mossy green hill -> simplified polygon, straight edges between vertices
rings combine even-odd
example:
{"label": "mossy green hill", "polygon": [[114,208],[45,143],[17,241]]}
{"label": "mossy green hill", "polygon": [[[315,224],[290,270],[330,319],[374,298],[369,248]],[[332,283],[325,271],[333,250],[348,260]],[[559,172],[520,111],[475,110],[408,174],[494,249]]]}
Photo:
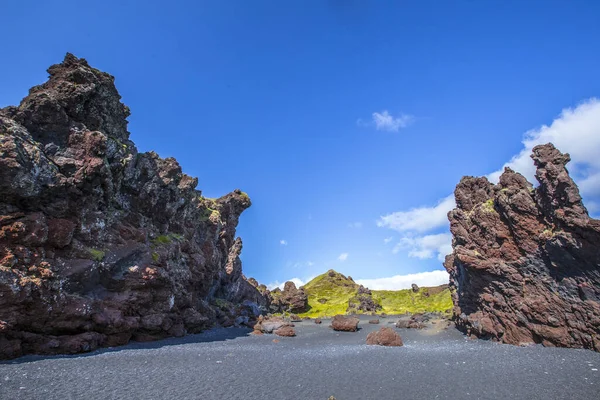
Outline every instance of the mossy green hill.
{"label": "mossy green hill", "polygon": [[[351,278],[330,269],[328,272],[318,276],[303,286],[304,290],[308,297],[309,311],[299,314],[302,317],[323,317],[341,314],[360,312],[349,308],[349,303],[354,303],[359,295],[359,285]],[[427,312],[445,312],[453,307],[449,288],[445,285],[435,287],[424,287],[415,292],[411,289],[394,291],[382,290],[371,290],[370,295],[375,303],[381,306],[377,313],[396,314]]]}

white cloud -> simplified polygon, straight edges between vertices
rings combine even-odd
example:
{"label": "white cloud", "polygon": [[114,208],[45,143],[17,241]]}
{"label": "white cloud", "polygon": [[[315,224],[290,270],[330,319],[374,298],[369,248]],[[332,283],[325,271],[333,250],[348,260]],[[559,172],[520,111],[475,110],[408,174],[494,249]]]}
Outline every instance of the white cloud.
{"label": "white cloud", "polygon": [[584,200],[590,198],[591,203],[597,201],[600,195],[600,100],[593,98],[580,104],[574,108],[563,109],[560,115],[549,125],[544,125],[539,128],[526,132],[523,139],[523,149],[500,169],[488,175],[488,179],[496,183],[506,166],[522,174],[530,181],[535,183],[535,167],[530,156],[532,148],[537,145],[552,142],[561,152],[570,154],[572,161],[566,166],[579,187]]}
{"label": "white cloud", "polygon": [[354,223],[349,223],[348,226],[349,228],[353,228],[358,229],[362,228],[363,225],[362,222],[352,222]]}
{"label": "white cloud", "polygon": [[375,124],[376,129],[379,130],[395,132],[399,131],[399,129],[404,128],[414,120],[412,116],[405,114],[401,114],[397,117],[392,116],[386,109],[380,113],[375,111],[372,115],[372,118]]}
{"label": "white cloud", "polygon": [[[522,174],[531,182],[535,183],[535,168],[530,155],[534,146],[551,142],[562,152],[569,153],[572,160],[567,167],[578,186],[590,214],[597,217],[600,212],[600,100],[592,98],[573,108],[564,109],[552,123],[526,132],[523,138],[523,149],[500,169],[488,175],[490,181],[497,182],[505,167],[509,167]],[[454,195],[450,195],[431,207],[427,206],[396,212],[380,217],[376,225],[404,233],[392,251],[407,250],[409,256],[423,259],[432,258],[436,253],[439,260],[443,260],[443,256],[451,251],[450,241],[451,237],[447,232],[448,227],[447,212],[455,207]]]}
{"label": "white cloud", "polygon": [[390,243],[393,239],[393,237],[386,237],[388,238],[384,238],[383,242],[385,243],[383,244],[387,244]]}
{"label": "white cloud", "polygon": [[432,207],[422,207],[414,208],[408,211],[395,212],[381,217],[376,224],[380,227],[386,227],[401,232],[413,231],[418,232],[426,232],[444,226],[448,224],[447,213],[455,207],[454,195],[451,195],[439,201],[437,205]]}
{"label": "white cloud", "polygon": [[288,244],[288,242],[287,241],[282,239],[279,243],[281,244],[279,245],[287,246]]}
{"label": "white cloud", "polygon": [[376,112],[372,113],[372,120],[369,122],[365,122],[361,119],[357,120],[357,125],[362,126],[369,127],[374,126],[378,130],[382,131],[397,132],[401,129],[406,127],[414,121],[414,117],[410,115],[401,113],[399,116],[395,117],[390,114],[388,110],[384,110],[381,112]]}
{"label": "white cloud", "polygon": [[[312,280],[316,276],[312,276],[308,278],[304,280],[296,277],[287,280],[293,282],[296,286],[298,288],[304,285],[308,282]],[[283,290],[286,281],[282,282],[278,281],[276,281],[267,285],[268,290],[272,290],[276,288]]]}
{"label": "white cloud", "polygon": [[410,288],[412,283],[415,283],[420,286],[436,286],[449,283],[449,278],[448,273],[444,270],[435,270],[437,271],[426,272],[404,275],[397,275],[385,278],[367,279],[355,279],[356,283],[361,284],[366,287],[373,290],[397,290]]}
{"label": "white cloud", "polygon": [[408,255],[411,257],[422,259],[430,259],[437,255],[438,260],[444,261],[446,255],[452,253],[452,248],[451,244],[452,238],[451,234],[447,233],[441,233],[437,234],[413,237],[404,236],[394,247],[393,252],[396,253],[402,250],[409,250]]}
{"label": "white cloud", "polygon": [[307,264],[307,266],[312,266],[315,264],[311,261],[308,261]]}
{"label": "white cloud", "polygon": [[343,253],[338,256],[338,260],[343,262],[343,261],[347,260],[347,259],[349,255],[348,253]]}

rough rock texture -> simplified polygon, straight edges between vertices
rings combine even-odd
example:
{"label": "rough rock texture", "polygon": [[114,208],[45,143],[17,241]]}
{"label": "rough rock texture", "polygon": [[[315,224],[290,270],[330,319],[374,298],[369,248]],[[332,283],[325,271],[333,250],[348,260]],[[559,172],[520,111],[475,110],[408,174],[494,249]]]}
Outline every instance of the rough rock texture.
{"label": "rough rock texture", "polygon": [[425,328],[425,323],[430,319],[423,314],[419,313],[411,315],[409,318],[402,318],[394,324],[397,328],[414,329],[421,329]]}
{"label": "rough rock texture", "polygon": [[536,177],[540,185],[536,189],[521,175],[507,168],[500,178],[499,184],[493,185],[485,178],[464,177],[455,190],[457,207],[449,215],[453,237],[453,253],[446,258],[445,266],[449,273],[453,295],[455,320],[457,327],[475,336],[493,339],[512,344],[541,343],[548,346],[581,347],[600,351],[600,222],[589,217],[578,191],[565,166],[570,160],[569,154],[561,154],[551,143],[534,147],[532,157],[537,168]]}
{"label": "rough rock texture", "polygon": [[283,291],[276,289],[271,292],[271,309],[275,312],[283,312],[300,313],[308,311],[308,297],[302,288],[297,289],[294,283],[290,281],[285,283]]}
{"label": "rough rock texture", "polygon": [[403,342],[399,334],[391,328],[387,327],[383,327],[378,331],[374,331],[369,333],[366,340],[367,345],[393,346],[400,347],[398,346],[403,346]]}
{"label": "rough rock texture", "polygon": [[234,235],[239,216],[251,204],[247,195],[238,190],[218,199],[205,199],[196,188],[198,180],[184,174],[174,158],[161,159],[156,153],[139,153],[129,138],[127,126],[128,107],[121,103],[112,76],[90,67],[86,61],[68,53],[63,62],[49,68],[50,81],[33,88],[19,106],[0,109],[0,358],[16,357],[28,353],[73,353],[124,344],[131,340],[150,340],[199,331],[219,322],[224,324],[249,323],[268,301],[242,274],[240,256],[242,241]]}
{"label": "rough rock texture", "polygon": [[369,320],[369,324],[378,324],[380,323],[379,319],[372,319],[374,320]]}
{"label": "rough rock texture", "polygon": [[340,315],[336,315],[332,320],[331,324],[331,328],[336,331],[357,332],[358,328],[359,319],[355,317],[351,317]]}
{"label": "rough rock texture", "polygon": [[255,332],[265,333],[269,334],[280,329],[284,327],[293,327],[293,325],[288,322],[280,317],[265,317],[261,315],[258,319],[257,323],[253,327]]}
{"label": "rough rock texture", "polygon": [[286,337],[292,337],[296,336],[296,332],[292,326],[284,326],[272,332],[275,334],[279,336]]}
{"label": "rough rock texture", "polygon": [[411,283],[411,288],[414,293],[417,293],[419,290],[419,286],[417,284],[413,283],[412,285]]}

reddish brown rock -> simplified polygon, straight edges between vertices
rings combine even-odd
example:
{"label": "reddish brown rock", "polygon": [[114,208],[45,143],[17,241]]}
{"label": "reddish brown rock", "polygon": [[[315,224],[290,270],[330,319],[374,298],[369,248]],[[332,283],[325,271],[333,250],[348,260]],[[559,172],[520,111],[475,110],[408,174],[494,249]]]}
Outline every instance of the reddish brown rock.
{"label": "reddish brown rock", "polygon": [[296,333],[293,327],[289,326],[284,326],[272,332],[278,336],[287,337],[292,337],[296,336]]}
{"label": "reddish brown rock", "polygon": [[218,323],[229,324],[249,323],[269,303],[264,293],[243,278],[240,257],[243,242],[235,236],[240,214],[252,204],[247,195],[238,190],[217,199],[206,199],[196,188],[198,180],[185,174],[174,158],[163,159],[153,152],[139,154],[127,131],[129,109],[121,101],[112,76],[93,68],[83,59],[67,54],[63,62],[49,67],[50,80],[31,89],[19,106],[0,108],[0,358],[10,358],[29,353],[57,354],[89,351],[99,347],[125,344],[129,339],[150,340],[196,332]]}
{"label": "reddish brown rock", "polygon": [[284,327],[293,327],[293,324],[291,324],[280,317],[267,317],[259,316],[257,324],[252,328],[256,331],[260,331],[260,332],[269,334]]}
{"label": "reddish brown rock", "polygon": [[399,334],[391,328],[387,327],[382,327],[379,331],[375,331],[368,334],[366,341],[367,345],[393,346],[403,346],[403,342]]}
{"label": "reddish brown rock", "polygon": [[374,320],[369,320],[369,324],[378,324],[380,323],[379,319],[372,319]]}
{"label": "reddish brown rock", "polygon": [[321,324],[322,322],[323,321],[319,318],[316,318],[314,321],[315,324]]}
{"label": "reddish brown rock", "polygon": [[340,315],[336,315],[332,320],[331,324],[331,328],[336,331],[357,332],[358,328],[359,319],[355,317],[352,317]]}
{"label": "reddish brown rock", "polygon": [[448,214],[453,236],[453,253],[447,257],[444,265],[449,272],[454,304],[454,319],[457,327],[471,335],[512,344],[541,343],[547,346],[581,347],[600,351],[600,221],[590,218],[583,204],[577,187],[570,177],[565,166],[570,160],[569,154],[563,154],[551,144],[534,147],[532,157],[537,168],[536,176],[540,186],[535,188],[521,175],[507,168],[496,186],[484,178],[464,177],[455,190],[457,208]]}
{"label": "reddish brown rock", "polygon": [[271,292],[271,308],[273,312],[280,312],[301,313],[308,310],[308,297],[302,288],[297,289],[294,283],[290,281],[285,283],[283,291],[276,289]]}

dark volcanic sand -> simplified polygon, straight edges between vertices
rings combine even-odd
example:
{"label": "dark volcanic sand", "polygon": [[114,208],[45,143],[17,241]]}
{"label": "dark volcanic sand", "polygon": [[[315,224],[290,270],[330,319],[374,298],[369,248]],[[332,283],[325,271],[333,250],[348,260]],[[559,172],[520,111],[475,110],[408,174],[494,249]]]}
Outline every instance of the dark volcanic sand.
{"label": "dark volcanic sand", "polygon": [[319,326],[308,320],[296,324],[297,338],[282,338],[271,335],[253,336],[243,329],[219,329],[197,335],[98,351],[86,355],[49,357],[29,356],[0,364],[0,399],[326,399],[332,395],[338,400],[365,399],[600,399],[600,354],[585,350],[546,348],[538,346],[523,348],[478,340],[467,340],[454,328],[438,333],[398,329],[404,340],[405,347],[391,348],[365,345],[366,334],[397,319],[391,318],[381,319],[381,325],[370,325],[366,316],[361,319],[361,331],[354,333],[338,333],[329,329],[327,319]]}

